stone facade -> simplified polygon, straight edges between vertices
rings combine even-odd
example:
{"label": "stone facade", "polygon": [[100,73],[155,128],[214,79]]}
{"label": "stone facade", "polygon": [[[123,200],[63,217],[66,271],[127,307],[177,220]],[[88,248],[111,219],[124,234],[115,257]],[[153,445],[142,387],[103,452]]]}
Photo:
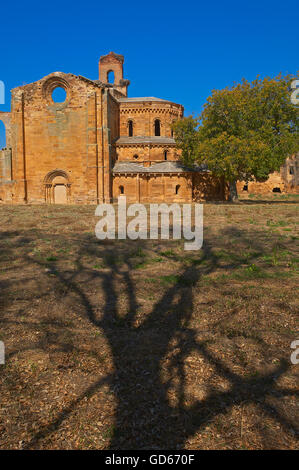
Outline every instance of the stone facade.
{"label": "stone facade", "polygon": [[[82,76],[57,72],[51,74],[34,83],[13,89],[11,96],[11,112],[0,112],[0,118],[6,126],[6,149],[0,150],[0,202],[15,203],[47,203],[92,204],[115,201],[119,194],[125,194],[130,202],[213,200],[228,198],[225,182],[213,178],[204,166],[192,171],[179,164],[179,155],[171,129],[172,122],[183,117],[183,107],[179,104],[153,97],[127,98],[127,90],[130,82],[123,78],[123,56],[111,52],[99,60],[99,80],[90,80]],[[52,94],[58,88],[62,88],[67,95],[63,102],[54,102]],[[109,82],[111,75],[115,76],[113,82]]]}
{"label": "stone facade", "polygon": [[285,164],[281,167],[280,172],[273,172],[265,182],[237,182],[237,190],[242,197],[251,194],[256,194],[265,195],[273,193],[299,193],[299,154],[298,154],[286,159]]}

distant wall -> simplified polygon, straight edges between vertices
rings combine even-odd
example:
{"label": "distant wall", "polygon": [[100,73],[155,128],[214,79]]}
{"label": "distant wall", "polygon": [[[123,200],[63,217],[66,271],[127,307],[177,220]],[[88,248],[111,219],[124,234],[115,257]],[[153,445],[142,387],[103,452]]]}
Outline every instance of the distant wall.
{"label": "distant wall", "polygon": [[[127,202],[139,202],[143,203],[160,202],[192,202],[192,177],[189,175],[170,175],[166,174],[148,175],[135,175],[115,175],[113,179],[113,196],[115,200],[120,194],[124,194],[127,198]],[[121,188],[123,188],[123,193],[121,193]]]}
{"label": "distant wall", "polygon": [[264,182],[257,182],[255,181],[247,183],[243,181],[237,183],[237,188],[239,195],[245,196],[251,194],[262,194],[266,195],[274,192],[289,193],[299,193],[299,154],[286,158],[285,164],[281,168],[279,172],[274,172],[270,174],[268,179]]}
{"label": "distant wall", "polygon": [[11,149],[7,150],[0,150],[0,203],[12,203],[13,201],[15,186],[14,182],[12,180],[12,156]]}
{"label": "distant wall", "polygon": [[0,150],[0,184],[4,182],[11,181],[12,179],[12,158],[11,149],[6,150],[5,148],[4,150]]}

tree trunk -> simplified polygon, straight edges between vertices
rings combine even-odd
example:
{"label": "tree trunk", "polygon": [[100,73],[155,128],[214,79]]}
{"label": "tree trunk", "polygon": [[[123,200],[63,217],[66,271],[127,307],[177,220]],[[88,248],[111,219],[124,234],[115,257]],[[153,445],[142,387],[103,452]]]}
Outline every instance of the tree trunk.
{"label": "tree trunk", "polygon": [[238,201],[238,195],[237,190],[236,183],[235,181],[233,182],[229,182],[229,201],[234,202]]}

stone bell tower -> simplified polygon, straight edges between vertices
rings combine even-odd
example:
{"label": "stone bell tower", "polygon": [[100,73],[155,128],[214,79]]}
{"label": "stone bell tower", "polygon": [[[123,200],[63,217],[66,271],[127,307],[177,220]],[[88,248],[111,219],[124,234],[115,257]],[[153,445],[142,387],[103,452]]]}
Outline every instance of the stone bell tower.
{"label": "stone bell tower", "polygon": [[123,80],[123,70],[124,56],[111,52],[107,55],[101,56],[99,62],[99,81],[107,85],[112,87],[121,93],[122,95],[127,96],[127,88],[130,83],[129,80]]}

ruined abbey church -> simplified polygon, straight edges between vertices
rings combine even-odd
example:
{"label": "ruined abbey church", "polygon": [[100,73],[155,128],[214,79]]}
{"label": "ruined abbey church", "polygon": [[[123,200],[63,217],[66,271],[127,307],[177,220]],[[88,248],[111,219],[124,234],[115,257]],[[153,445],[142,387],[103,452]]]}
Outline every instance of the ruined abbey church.
{"label": "ruined abbey church", "polygon": [[[99,60],[99,80],[93,80],[67,73],[55,72],[38,81],[12,90],[11,112],[0,112],[0,118],[6,126],[6,148],[0,151],[0,202],[13,203],[49,203],[68,204],[112,202],[121,194],[126,195],[129,202],[189,202],[193,200],[222,200],[227,198],[227,186],[223,180],[213,177],[204,166],[191,170],[182,166],[179,161],[179,155],[171,128],[172,122],[183,117],[183,107],[179,104],[155,97],[128,98],[127,91],[130,82],[123,78],[123,56],[111,52]],[[289,158],[280,173],[271,175],[267,183],[239,183],[239,192],[273,192],[295,191],[298,184],[299,171],[298,158]],[[56,89],[64,89],[65,99],[57,101],[53,98]]]}

